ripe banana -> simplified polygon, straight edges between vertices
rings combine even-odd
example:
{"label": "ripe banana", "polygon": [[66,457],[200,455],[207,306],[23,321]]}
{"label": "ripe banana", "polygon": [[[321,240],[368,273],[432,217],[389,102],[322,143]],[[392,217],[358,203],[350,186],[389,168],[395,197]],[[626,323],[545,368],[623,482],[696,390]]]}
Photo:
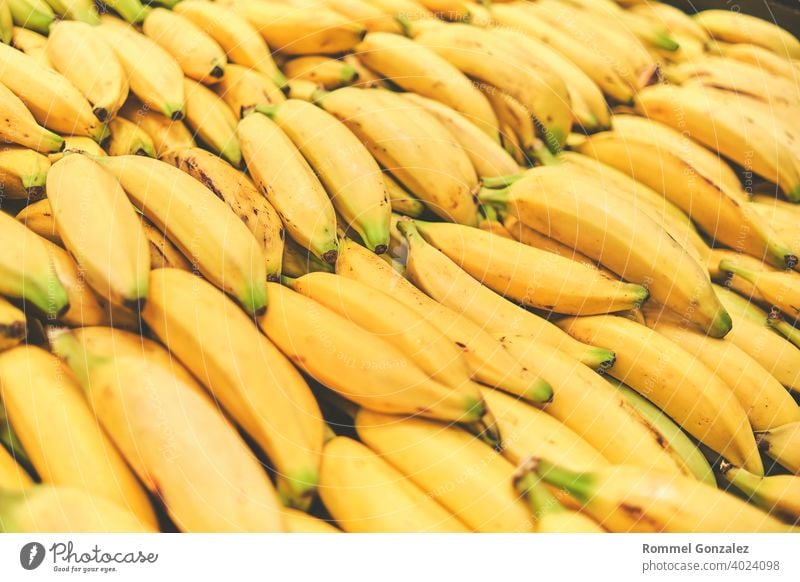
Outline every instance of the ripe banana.
{"label": "ripe banana", "polygon": [[603,190],[597,192],[597,184],[588,178],[572,174],[559,165],[539,168],[512,184],[507,190],[497,191],[484,189],[481,193],[481,200],[505,209],[525,224],[599,261],[628,281],[644,284],[653,299],[679,312],[713,337],[723,337],[731,330],[730,318],[711,289],[707,274],[701,265],[689,254],[649,215],[623,198]]}
{"label": "ripe banana", "polygon": [[63,247],[63,243],[57,230],[49,200],[45,199],[32,203],[26,206],[16,215],[16,219],[28,228],[40,236]]}
{"label": "ripe banana", "polygon": [[0,446],[0,490],[13,491],[19,491],[30,488],[33,484],[33,480],[17,462],[11,453],[7,452],[6,449]]}
{"label": "ripe banana", "polygon": [[629,8],[630,12],[640,15],[663,26],[671,33],[691,37],[705,44],[710,40],[707,31],[685,12],[674,6],[660,2],[635,2]]}
{"label": "ripe banana", "polygon": [[433,50],[401,35],[385,33],[369,33],[357,48],[358,59],[367,67],[406,90],[439,102],[452,108],[488,135],[494,141],[498,141],[498,124],[497,119],[489,103],[468,78],[453,65]]}
{"label": "ripe banana", "polygon": [[792,322],[800,322],[800,274],[789,271],[755,271],[733,261],[723,259],[719,266],[720,270],[730,272],[750,282],[765,301],[778,309]]}
{"label": "ripe banana", "polygon": [[[55,163],[48,174],[47,190],[55,224],[65,247],[75,259],[90,286],[114,305],[136,310],[147,298],[147,281],[150,265],[147,241],[134,209],[130,204],[123,189],[112,174],[88,157],[72,153]],[[96,213],[96,219],[87,219],[88,212]]]}
{"label": "ripe banana", "polygon": [[15,347],[25,340],[26,336],[26,317],[24,313],[5,299],[0,296],[0,352]]}
{"label": "ripe banana", "polygon": [[326,520],[319,519],[297,509],[285,508],[282,511],[283,518],[287,533],[342,533],[339,529]]}
{"label": "ripe banana", "polygon": [[403,419],[362,409],[357,414],[354,422],[359,438],[369,447],[415,483],[431,498],[443,506],[475,532],[533,532],[533,522],[525,506],[514,490],[511,482],[514,466],[488,446],[462,429],[415,417]]}
{"label": "ripe banana", "polygon": [[433,116],[420,107],[410,103],[400,95],[378,89],[343,88],[326,94],[317,100],[318,104],[345,124],[365,145],[379,163],[390,172],[417,197],[424,201],[431,211],[448,220],[471,225],[477,224],[477,206],[471,190],[477,187],[478,180],[469,158],[450,132]]}
{"label": "ripe banana", "polygon": [[714,39],[725,42],[750,44],[763,47],[785,58],[800,59],[800,41],[787,31],[768,21],[732,10],[704,10],[694,16],[694,20]]}
{"label": "ripe banana", "polygon": [[184,81],[184,89],[186,98],[185,121],[203,143],[207,144],[209,148],[237,168],[242,168],[243,163],[241,149],[237,134],[237,125],[238,119],[227,103],[210,89],[199,83],[186,77]]}
{"label": "ripe banana", "polygon": [[342,529],[352,533],[395,533],[399,532],[416,533],[452,533],[469,531],[465,525],[388,462],[359,442],[348,437],[335,437],[324,446],[320,476],[320,495],[326,508]]}
{"label": "ripe banana", "polygon": [[115,156],[124,155],[142,155],[152,157],[157,157],[156,149],[152,139],[146,132],[133,122],[121,117],[116,117],[108,123],[111,136],[105,147],[109,155]]}
{"label": "ripe banana", "polygon": [[57,276],[46,247],[38,236],[12,217],[5,213],[0,213],[0,246],[5,250],[0,257],[0,293],[10,297],[21,298],[35,306],[50,318],[55,318],[64,313],[69,307],[67,292]]}
{"label": "ripe banana", "polygon": [[0,119],[0,140],[7,143],[15,143],[35,150],[42,153],[59,152],[64,148],[64,139],[60,136],[39,125],[24,103],[0,81],[0,100],[4,114]]}
{"label": "ripe banana", "polygon": [[429,321],[450,339],[462,351],[473,379],[481,383],[523,396],[535,402],[545,402],[553,396],[550,387],[525,371],[522,366],[506,353],[499,344],[478,325],[433,300],[417,289],[377,256],[351,241],[343,240],[341,247],[341,254],[336,266],[338,275],[364,283],[395,298]]}
{"label": "ripe banana", "polygon": [[143,103],[173,120],[180,120],[184,117],[185,99],[182,69],[172,56],[152,40],[117,19],[109,17],[102,17],[100,26],[95,29],[114,52],[127,77],[130,89]]}
{"label": "ripe banana", "polygon": [[358,80],[358,73],[353,67],[342,60],[323,56],[300,56],[290,60],[284,65],[283,69],[288,79],[293,80],[308,80],[323,88],[330,90],[349,85]]}
{"label": "ripe banana", "polygon": [[388,86],[382,76],[368,68],[362,63],[356,54],[350,53],[342,57],[343,61],[352,67],[355,71],[358,79],[351,83],[352,86],[364,88],[387,88]]}
{"label": "ripe banana", "polygon": [[402,26],[393,15],[388,15],[382,10],[374,6],[365,0],[321,0],[321,5],[330,9],[346,17],[352,22],[357,23],[363,26],[370,32],[375,32],[402,33]]}
{"label": "ripe banana", "polygon": [[257,187],[280,215],[288,233],[295,241],[321,259],[331,264],[336,263],[338,243],[336,231],[336,218],[334,208],[324,188],[312,169],[289,138],[277,124],[261,113],[254,113],[239,121],[238,134],[247,166]]}
{"label": "ripe banana", "polygon": [[720,468],[720,473],[724,479],[745,495],[747,500],[787,522],[796,524],[800,518],[800,477],[789,475],[778,475],[763,477],[752,474],[745,470],[725,463]]}
{"label": "ripe banana", "polygon": [[621,465],[581,473],[570,471],[541,458],[535,471],[543,480],[553,486],[566,489],[582,505],[582,509],[609,531],[627,533],[665,532],[669,533],[732,532],[787,532],[789,527],[743,501],[706,484],[684,476],[667,475],[656,470],[643,470],[637,467]]}
{"label": "ripe banana", "polygon": [[780,56],[773,52],[760,46],[749,44],[728,44],[717,42],[713,48],[717,49],[723,56],[745,63],[757,66],[763,71],[767,71],[777,76],[793,81],[800,72],[798,65],[791,60]]}
{"label": "ripe banana", "polygon": [[156,528],[157,523],[154,511],[144,491],[122,457],[97,422],[72,372],[55,356],[35,346],[22,346],[0,354],[0,390],[9,419],[33,466],[45,483],[82,489],[128,509],[149,527]]}
{"label": "ripe banana", "polygon": [[712,370],[708,368],[691,353],[659,334],[624,317],[612,316],[596,316],[561,320],[558,325],[578,340],[592,344],[607,345],[617,353],[617,359],[609,374],[630,386],[657,405],[694,437],[733,462],[759,474],[763,474],[763,467],[745,410],[730,387]]}
{"label": "ripe banana", "polygon": [[199,181],[226,203],[229,207],[247,226],[263,248],[268,280],[277,280],[280,276],[283,251],[283,226],[280,217],[268,201],[262,196],[244,173],[236,170],[213,154],[199,148],[191,148],[172,150],[166,153],[161,159],[175,166]]}
{"label": "ripe banana", "polygon": [[45,0],[53,9],[55,13],[65,19],[84,22],[90,25],[97,25],[99,21],[98,11],[93,0]]}
{"label": "ripe banana", "polygon": [[[258,71],[234,64],[229,64],[226,68],[226,75],[213,87],[217,95],[223,99],[238,118],[243,118],[257,106],[262,105],[276,105],[286,100],[280,88],[265,75]],[[315,84],[314,90],[318,89]]]}
{"label": "ripe banana", "polygon": [[54,68],[47,54],[47,49],[48,37],[28,29],[17,26],[13,28],[11,42],[9,44],[15,48],[36,59],[41,64],[47,67]]}
{"label": "ripe banana", "polygon": [[[54,350],[73,368],[99,420],[121,452],[150,491],[162,499],[170,516],[180,530],[192,532],[250,532],[281,531],[283,527],[277,496],[265,472],[235,430],[185,371],[178,375],[170,369],[180,364],[164,365],[165,353],[159,358],[130,353],[106,356],[93,351],[70,332],[63,332],[50,338]],[[195,454],[198,449],[203,451],[202,455]],[[186,482],[194,486],[187,490]]]}
{"label": "ripe banana", "polygon": [[318,6],[310,7],[303,7],[267,2],[251,2],[247,0],[237,0],[231,4],[233,9],[247,20],[263,37],[271,49],[290,55],[303,54],[334,54],[351,51],[367,33],[363,26],[332,10]]}
{"label": "ripe banana", "polygon": [[302,370],[318,381],[360,405],[383,412],[401,414],[419,414],[444,420],[471,423],[480,422],[487,410],[481,396],[475,386],[465,385],[454,389],[430,378],[413,360],[391,344],[309,298],[275,283],[268,283],[272,306],[258,321],[263,332]]}
{"label": "ripe banana", "polygon": [[[419,283],[451,269],[445,266],[445,256],[483,284],[504,297],[526,306],[564,314],[589,315],[638,308],[650,295],[644,287],[607,279],[594,270],[569,259],[473,228],[452,224],[416,221],[412,223],[430,246],[426,245],[409,231],[409,271],[414,281]],[[404,223],[401,228],[411,228]]]}
{"label": "ripe banana", "polygon": [[168,237],[192,263],[195,268],[213,283],[231,295],[250,313],[259,313],[267,307],[266,273],[264,254],[257,240],[236,215],[210,190],[193,178],[167,163],[140,156],[116,156],[97,160],[117,178],[133,204],[160,229],[165,232]]}
{"label": "ripe banana", "polygon": [[171,243],[163,232],[157,228],[147,219],[143,216],[141,216],[142,227],[149,244],[150,256],[150,269],[165,268],[175,268],[190,272],[192,271],[192,266],[183,254]]}
{"label": "ripe banana", "polygon": [[395,17],[401,16],[410,20],[414,20],[424,18],[433,18],[434,14],[420,2],[417,0],[365,0],[370,4],[377,7],[385,13]]}
{"label": "ripe banana", "polygon": [[265,75],[277,86],[284,87],[286,79],[273,60],[270,49],[258,32],[249,22],[229,7],[218,3],[192,0],[180,2],[173,7],[173,11],[189,20],[215,40],[226,53],[229,61],[247,68],[251,68]]}
{"label": "ripe banana", "polygon": [[800,423],[796,422],[767,431],[757,433],[756,437],[760,448],[767,455],[779,463],[791,472],[795,474],[800,475],[800,440]]}
{"label": "ripe banana", "polygon": [[34,201],[41,199],[45,193],[44,187],[47,173],[50,167],[50,162],[47,157],[31,149],[14,145],[0,146],[0,197],[10,199],[19,199]]}
{"label": "ripe banana", "polygon": [[103,4],[111,8],[122,17],[126,21],[131,24],[136,24],[141,23],[147,13],[148,8],[144,6],[140,0],[103,0]]}
{"label": "ripe banana", "polygon": [[148,533],[157,531],[154,527],[144,523],[131,512],[117,504],[83,490],[49,485],[40,485],[20,491],[0,490],[0,531],[8,533]]}
{"label": "ripe banana", "polygon": [[308,273],[320,271],[325,272],[333,272],[333,266],[312,254],[306,249],[294,242],[290,237],[286,237],[284,241],[283,253],[281,266],[282,270],[281,275],[291,277],[299,277]]}
{"label": "ripe banana", "polygon": [[129,87],[127,76],[115,54],[95,32],[94,28],[85,22],[65,20],[59,22],[52,27],[46,46],[46,54],[53,67],[72,83],[90,103],[95,117],[102,122],[112,119],[128,97]]}
{"label": "ripe banana", "polygon": [[62,151],[48,154],[48,158],[52,165],[68,153],[81,153],[97,157],[103,157],[107,155],[103,147],[90,138],[83,136],[64,136],[64,148]]}
{"label": "ripe banana", "polygon": [[[34,58],[0,42],[0,82],[17,95],[39,123],[54,131],[75,135],[81,135],[90,137],[100,142],[104,135],[104,128],[92,112],[92,107],[72,83],[59,73],[44,66]],[[16,112],[17,108],[12,105],[12,111]]]}
{"label": "ripe banana", "polygon": [[425,206],[421,201],[408,192],[392,177],[388,174],[384,172],[383,176],[385,187],[391,203],[392,212],[412,217],[421,217],[425,212]]}
{"label": "ripe banana", "polygon": [[119,113],[120,117],[132,122],[145,132],[150,138],[156,151],[157,157],[162,156],[171,150],[195,147],[195,143],[191,133],[181,121],[172,120],[146,106],[134,98],[129,98]]}

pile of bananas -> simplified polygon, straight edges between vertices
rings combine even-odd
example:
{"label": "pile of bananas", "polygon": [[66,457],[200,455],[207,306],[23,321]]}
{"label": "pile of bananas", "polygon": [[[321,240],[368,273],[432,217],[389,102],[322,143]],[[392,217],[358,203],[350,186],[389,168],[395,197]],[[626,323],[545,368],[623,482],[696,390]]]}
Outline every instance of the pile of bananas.
{"label": "pile of bananas", "polygon": [[773,24],[725,10],[688,15],[656,1],[546,0],[479,3],[463,0],[159,0],[152,6],[133,0],[0,0],[0,248],[0,531],[578,532],[790,531],[800,518],[800,204],[800,41]]}

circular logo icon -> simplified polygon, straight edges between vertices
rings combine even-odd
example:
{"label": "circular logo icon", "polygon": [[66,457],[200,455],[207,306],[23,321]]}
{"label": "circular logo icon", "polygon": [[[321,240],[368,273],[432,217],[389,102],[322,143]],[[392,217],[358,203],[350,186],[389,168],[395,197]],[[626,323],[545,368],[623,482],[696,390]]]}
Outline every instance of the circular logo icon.
{"label": "circular logo icon", "polygon": [[42,563],[45,557],[46,552],[44,546],[37,542],[30,542],[23,546],[20,552],[20,562],[23,568],[27,570],[33,570],[39,567]]}

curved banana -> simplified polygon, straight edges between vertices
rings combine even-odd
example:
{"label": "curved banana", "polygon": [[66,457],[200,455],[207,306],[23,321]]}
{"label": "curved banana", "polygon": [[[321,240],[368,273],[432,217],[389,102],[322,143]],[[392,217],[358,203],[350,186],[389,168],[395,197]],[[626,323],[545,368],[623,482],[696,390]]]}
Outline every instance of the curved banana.
{"label": "curved banana", "polygon": [[175,166],[199,181],[224,201],[229,207],[248,227],[263,248],[268,280],[278,280],[280,276],[284,239],[283,225],[277,212],[259,192],[245,174],[235,169],[209,152],[195,147],[168,151],[161,159]]}
{"label": "curved banana", "polygon": [[730,272],[750,282],[766,302],[781,310],[790,321],[800,322],[800,274],[790,271],[755,271],[733,261],[723,259],[719,266],[720,270]]}
{"label": "curved banana", "polygon": [[97,157],[105,157],[107,154],[100,144],[90,138],[83,136],[64,136],[64,148],[62,151],[48,154],[48,158],[52,164],[56,162],[69,153],[81,153]]}
{"label": "curved banana", "polygon": [[60,136],[39,125],[31,112],[22,101],[0,81],[0,103],[5,114],[0,117],[0,138],[3,142],[14,143],[30,148],[42,153],[60,152],[64,147],[64,139]]}
{"label": "curved banana", "polygon": [[149,38],[117,19],[103,16],[100,25],[95,29],[116,55],[121,66],[126,73],[130,89],[141,101],[170,119],[179,120],[184,117],[185,103],[183,73],[180,66],[170,54]]}
{"label": "curved banana", "polygon": [[50,162],[47,157],[31,149],[14,145],[0,146],[0,184],[2,184],[2,197],[10,199],[19,199],[34,201],[41,199],[45,193],[44,189],[47,173],[50,167]]}
{"label": "curved banana", "polygon": [[384,172],[383,176],[384,182],[391,206],[393,212],[412,217],[421,217],[425,212],[425,207],[422,202],[407,191],[392,177],[388,174]]}
{"label": "curved banana", "polygon": [[713,337],[723,337],[731,330],[731,319],[713,292],[706,272],[700,264],[645,212],[623,198],[603,190],[597,191],[597,185],[589,178],[565,171],[565,166],[546,166],[527,172],[525,177],[515,182],[505,191],[482,190],[481,197],[483,201],[504,207],[522,222],[599,261],[628,281],[646,284],[652,298],[687,316],[692,322]]}
{"label": "curved banana", "polygon": [[5,299],[0,296],[0,352],[15,347],[25,340],[27,334],[26,329],[26,317],[24,313]]}
{"label": "curved banana", "polygon": [[132,122],[145,132],[151,139],[157,155],[162,156],[171,150],[195,147],[195,143],[192,135],[182,121],[171,119],[151,109],[134,98],[129,98],[118,113],[120,117]]}
{"label": "curved banana", "polygon": [[45,199],[34,202],[26,206],[17,214],[15,218],[35,233],[49,241],[53,242],[63,248],[63,243],[58,232],[53,216],[52,209],[49,200]]}
{"label": "curved banana", "polygon": [[281,275],[291,277],[299,277],[311,272],[333,272],[334,269],[332,265],[320,259],[295,242],[289,237],[285,237],[281,266]]}
{"label": "curved banana", "polygon": [[717,42],[714,47],[725,57],[756,66],[763,70],[793,82],[800,73],[800,65],[793,61],[780,56],[768,49],[752,44],[726,44]]}
{"label": "curved banana", "polygon": [[670,533],[773,532],[787,532],[791,528],[734,496],[706,484],[684,476],[667,475],[657,470],[643,470],[637,467],[621,465],[580,473],[571,471],[540,458],[536,471],[543,480],[553,486],[566,489],[582,505],[582,509],[609,531],[628,533],[666,532]]}
{"label": "curved banana", "polygon": [[143,20],[147,13],[148,7],[145,7],[140,0],[102,0],[102,3],[111,8],[123,18],[127,22],[131,24],[139,24]]}
{"label": "curved banana", "polygon": [[95,4],[93,0],[45,0],[53,9],[58,15],[65,19],[84,22],[90,25],[97,25],[99,22],[99,15]]}
{"label": "curved banana", "polygon": [[9,44],[15,48],[34,58],[44,66],[50,68],[54,68],[47,54],[48,37],[27,28],[23,28],[19,26],[14,26],[12,33],[12,38]]}
{"label": "curved banana", "polygon": [[796,422],[784,426],[775,428],[768,431],[756,433],[756,436],[760,449],[771,458],[775,460],[791,472],[795,474],[800,475],[800,440],[800,423]]}
{"label": "curved banana", "polygon": [[282,511],[283,518],[287,533],[340,533],[342,532],[329,521],[317,518],[297,509],[285,508]]}
{"label": "curved banana", "polygon": [[694,16],[694,21],[698,24],[713,38],[724,42],[749,44],[760,46],[786,58],[800,59],[800,41],[789,32],[771,22],[732,10],[723,10],[705,10],[698,13]]}
{"label": "curved banana", "polygon": [[660,2],[635,2],[627,9],[631,12],[637,14],[661,25],[674,35],[688,36],[705,44],[711,39],[704,28],[685,12],[672,5]]}
{"label": "curved banana", "polygon": [[0,445],[0,490],[13,491],[28,489],[33,486],[34,482],[24,469],[18,464],[14,457]]}
{"label": "curved banana", "polygon": [[43,0],[7,0],[14,24],[18,27],[23,27],[44,35],[48,34],[50,25],[55,21],[55,14],[50,6]]}
{"label": "curved banana", "polygon": [[131,512],[115,503],[83,490],[66,487],[47,485],[38,485],[21,491],[0,490],[0,531],[8,533],[148,533],[156,531],[154,527],[144,523]]}
{"label": "curved banana", "polygon": [[433,50],[421,44],[397,34],[375,32],[368,34],[357,48],[357,54],[360,61],[367,67],[406,90],[439,102],[452,108],[488,135],[494,141],[498,141],[498,124],[496,116],[487,100],[475,87],[468,77],[452,64]]}
{"label": "curved banana", "polygon": [[[228,64],[225,75],[213,88],[217,95],[222,98],[238,118],[243,118],[258,106],[265,106],[276,105],[283,102],[286,98],[278,85],[271,81],[269,77],[259,71],[234,64]],[[314,90],[318,89],[315,84]]]}
{"label": "curved banana", "polygon": [[317,55],[312,56],[302,56],[291,59],[283,66],[283,70],[289,80],[307,80],[314,83],[323,88],[330,90],[352,84],[358,80],[358,71],[343,60]]}
{"label": "curved banana", "polygon": [[790,523],[796,523],[800,518],[800,477],[791,475],[778,475],[763,477],[758,476],[738,467],[725,464],[720,467],[720,473],[725,480],[746,495],[747,500],[768,512]]}
{"label": "curved banana", "polygon": [[[123,189],[112,174],[88,157],[73,153],[55,163],[48,174],[47,190],[55,224],[66,249],[73,255],[91,287],[113,304],[136,310],[147,299],[147,281],[150,265],[147,242],[134,209],[130,204]],[[87,219],[87,212],[96,213],[95,219]]]}
{"label": "curved banana", "polygon": [[237,127],[238,119],[227,103],[210,89],[199,83],[186,77],[184,81],[184,89],[186,98],[185,117],[185,122],[204,143],[213,151],[237,168],[243,168],[243,162],[241,148],[237,134]]}
{"label": "curved banana", "polygon": [[515,467],[491,448],[460,428],[446,425],[417,417],[405,418],[390,416],[363,409],[357,413],[354,423],[359,437],[364,443],[417,485],[431,498],[443,506],[471,529],[480,532],[531,532],[534,524],[524,504],[513,489],[511,480]]}
{"label": "curved banana", "polygon": [[414,20],[424,18],[433,18],[434,14],[420,2],[417,0],[364,0],[367,2],[393,17],[402,16],[410,20]]}
{"label": "curved banana", "polygon": [[401,532],[416,533],[452,533],[469,531],[466,526],[407,477],[370,449],[357,441],[347,437],[336,437],[324,445],[320,475],[320,495],[326,508],[344,531],[355,533]]}
{"label": "curved banana", "polygon": [[143,216],[141,216],[142,226],[149,245],[150,255],[150,269],[165,268],[175,268],[190,272],[193,270],[192,266],[186,258],[169,240],[166,235]]}
{"label": "curved banana", "polygon": [[261,313],[267,305],[265,259],[259,243],[239,218],[210,190],[190,176],[167,163],[140,156],[116,156],[97,160],[117,178],[134,205],[168,237],[206,278],[231,295],[250,313]]}
{"label": "curved banana", "polygon": [[139,126],[132,122],[122,117],[115,117],[108,124],[111,135],[105,147],[109,155],[113,156],[126,155],[142,155],[152,157],[157,157],[155,145],[150,135]]}
{"label": "curved banana", "polygon": [[64,20],[52,26],[46,46],[46,54],[53,67],[71,82],[92,105],[94,115],[102,122],[112,119],[126,100],[129,90],[128,78],[114,52],[96,33],[92,26],[84,22]]}
{"label": "curved banana", "polygon": [[72,372],[58,358],[38,347],[23,346],[0,354],[0,388],[6,410],[12,426],[30,459],[32,465],[45,483],[78,488],[113,502],[130,511],[149,527],[157,527],[156,516],[148,498],[135,476],[103,430],[99,427],[92,411]]}
{"label": "curved banana", "polygon": [[180,530],[192,532],[263,532],[283,530],[278,498],[263,468],[233,428],[187,372],[175,373],[171,368],[181,368],[178,363],[164,364],[169,355],[161,348],[156,349],[164,355],[151,358],[146,352],[106,355],[94,351],[71,332],[63,332],[50,337],[54,351],[64,358],[76,374],[100,422],[120,451],[150,491],[162,499],[170,516]]}
{"label": "curved banana", "polygon": [[344,123],[366,146],[378,162],[390,172],[417,197],[424,201],[431,211],[450,221],[473,225],[477,223],[477,206],[471,190],[477,187],[478,178],[469,158],[450,132],[432,115],[399,95],[379,89],[360,89],[347,87],[325,94],[317,100],[318,105]]}
{"label": "curved banana", "polygon": [[238,133],[245,161],[255,184],[279,214],[289,235],[302,246],[319,258],[331,264],[336,263],[338,243],[336,231],[336,218],[334,208],[324,188],[312,169],[292,142],[277,124],[261,113],[252,113],[239,122]]}
{"label": "curved banana", "polygon": [[382,10],[374,6],[365,0],[321,0],[321,5],[334,11],[346,17],[352,22],[356,23],[363,26],[370,32],[379,32],[402,33],[402,27],[395,17],[387,14]]}

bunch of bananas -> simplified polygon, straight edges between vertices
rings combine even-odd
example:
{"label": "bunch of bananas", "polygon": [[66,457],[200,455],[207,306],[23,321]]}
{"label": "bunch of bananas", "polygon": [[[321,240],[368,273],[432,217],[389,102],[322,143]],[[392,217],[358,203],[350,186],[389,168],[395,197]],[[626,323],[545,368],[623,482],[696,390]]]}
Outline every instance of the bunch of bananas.
{"label": "bunch of bananas", "polygon": [[478,3],[468,0],[157,0],[0,0],[0,422],[0,531],[381,532],[648,532],[791,531],[800,519],[800,139],[800,41],[777,26],[737,13],[713,9],[691,16],[658,1],[542,0]]}

